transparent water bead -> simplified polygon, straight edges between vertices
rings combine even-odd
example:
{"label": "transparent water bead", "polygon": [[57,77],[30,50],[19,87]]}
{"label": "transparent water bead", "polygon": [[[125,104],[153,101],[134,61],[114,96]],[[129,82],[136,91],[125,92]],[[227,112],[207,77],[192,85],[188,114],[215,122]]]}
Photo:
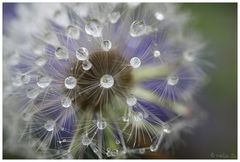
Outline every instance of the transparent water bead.
{"label": "transparent water bead", "polygon": [[131,95],[132,96],[127,97],[126,101],[129,107],[130,106],[134,106],[137,102],[137,100],[135,96]]}
{"label": "transparent water bead", "polygon": [[112,76],[108,74],[106,74],[102,76],[100,80],[100,85],[104,88],[111,88],[114,84],[114,80]]}
{"label": "transparent water bead", "polygon": [[91,145],[92,140],[87,136],[89,135],[85,135],[82,137],[82,141],[81,141],[83,145],[88,146],[90,143]]}
{"label": "transparent water bead", "polygon": [[77,83],[77,81],[75,77],[71,76],[70,76],[65,79],[65,83],[64,83],[66,88],[68,89],[72,89],[76,87]]}
{"label": "transparent water bead", "polygon": [[163,126],[163,132],[167,133],[167,134],[171,133],[170,126],[167,124]]}
{"label": "transparent water bead", "polygon": [[88,59],[89,55],[89,54],[88,50],[84,47],[80,47],[80,48],[76,50],[76,58],[81,61],[86,60]]}
{"label": "transparent water bead", "polygon": [[61,105],[65,108],[67,108],[71,106],[72,104],[71,98],[67,97],[63,97],[61,101]]}
{"label": "transparent water bead", "polygon": [[47,62],[48,61],[46,56],[40,56],[36,58],[35,64],[41,67],[45,65]]}
{"label": "transparent water bead", "polygon": [[143,20],[137,20],[133,21],[133,22],[130,27],[130,35],[133,37],[137,37],[142,35],[145,34],[146,25],[145,24]]}
{"label": "transparent water bead", "polygon": [[111,49],[112,45],[111,41],[107,40],[104,40],[103,42],[102,40],[101,47],[104,51],[109,51]]}
{"label": "transparent water bead", "polygon": [[49,86],[52,80],[50,77],[46,76],[43,76],[39,78],[37,84],[40,88],[45,88]]}
{"label": "transparent water bead", "polygon": [[116,144],[120,144],[120,140],[117,139],[115,142]]}
{"label": "transparent water bead", "polygon": [[25,84],[29,83],[31,79],[31,76],[26,74],[24,75],[22,75],[21,78],[22,82]]}
{"label": "transparent water bead", "polygon": [[94,37],[99,37],[103,34],[102,33],[103,28],[101,24],[98,20],[94,19],[93,19],[89,21],[88,21],[85,26],[85,32],[88,34],[93,36]]}
{"label": "transparent water bead", "polygon": [[137,113],[133,116],[133,119],[136,121],[142,121],[143,119],[143,114],[140,112],[139,112]]}
{"label": "transparent water bead", "polygon": [[179,77],[176,75],[172,75],[170,76],[169,76],[167,80],[167,84],[172,86],[176,85],[179,81]]}
{"label": "transparent water bead", "polygon": [[23,75],[20,74],[16,75],[16,76],[12,78],[12,84],[17,87],[22,86],[24,84],[25,84],[29,83],[31,78],[30,75]]}
{"label": "transparent water bead", "polygon": [[35,99],[41,92],[41,90],[37,87],[33,88],[31,88],[27,90],[26,94],[28,98],[33,99]]}
{"label": "transparent water bead", "polygon": [[49,120],[44,124],[44,128],[48,131],[49,131],[49,132],[54,130],[55,125],[55,121],[51,120]]}
{"label": "transparent water bead", "polygon": [[165,19],[165,16],[160,12],[156,12],[154,15],[157,20],[161,21]]}
{"label": "transparent water bead", "polygon": [[133,68],[137,68],[140,67],[141,63],[141,60],[137,57],[133,57],[132,59],[131,57],[130,64]]}
{"label": "transparent water bead", "polygon": [[124,122],[129,122],[129,115],[127,114],[122,117],[122,118]]}
{"label": "transparent water bead", "polygon": [[108,15],[109,20],[112,24],[116,23],[119,19],[121,15],[120,12],[116,11],[117,12],[113,12]]}
{"label": "transparent water bead", "polygon": [[68,36],[73,39],[79,39],[80,35],[80,31],[78,27],[71,25],[70,24],[67,28],[67,32],[66,30]]}
{"label": "transparent water bead", "polygon": [[116,149],[113,150],[109,152],[111,152],[111,156],[113,156],[113,157],[118,155],[118,150]]}
{"label": "transparent water bead", "polygon": [[139,149],[139,153],[141,154],[144,154],[145,153],[145,149],[144,148],[140,148],[142,149]]}
{"label": "transparent water bead", "polygon": [[153,56],[157,58],[158,56],[159,58],[161,54],[159,50],[155,50],[153,53]]}
{"label": "transparent water bead", "polygon": [[189,51],[183,53],[183,55],[184,59],[189,62],[193,62],[195,59],[195,54],[192,52],[187,52]]}
{"label": "transparent water bead", "polygon": [[58,59],[68,59],[69,56],[68,53],[67,49],[64,47],[58,47],[55,51],[55,55],[57,58]]}
{"label": "transparent water bead", "polygon": [[89,60],[85,60],[82,62],[82,66],[83,70],[87,71],[91,69],[92,68],[92,64]]}
{"label": "transparent water bead", "polygon": [[107,126],[107,122],[106,121],[98,120],[97,123],[98,130],[99,128],[101,130],[106,128]]}

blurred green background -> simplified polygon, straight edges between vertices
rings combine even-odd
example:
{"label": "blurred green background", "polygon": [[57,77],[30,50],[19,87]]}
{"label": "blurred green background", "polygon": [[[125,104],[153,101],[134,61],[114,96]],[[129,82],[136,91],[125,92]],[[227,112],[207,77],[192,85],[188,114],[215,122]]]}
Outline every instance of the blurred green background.
{"label": "blurred green background", "polygon": [[175,154],[176,154],[175,158],[237,158],[237,3],[189,3],[187,4],[181,4],[181,9],[190,11],[193,17],[193,21],[191,23],[192,28],[200,33],[207,42],[208,46],[206,55],[210,55],[210,61],[216,66],[209,73],[210,82],[202,89],[197,99],[199,104],[208,114],[208,118],[198,127],[194,130],[194,134],[191,136],[188,135],[183,138],[186,145],[177,148]]}

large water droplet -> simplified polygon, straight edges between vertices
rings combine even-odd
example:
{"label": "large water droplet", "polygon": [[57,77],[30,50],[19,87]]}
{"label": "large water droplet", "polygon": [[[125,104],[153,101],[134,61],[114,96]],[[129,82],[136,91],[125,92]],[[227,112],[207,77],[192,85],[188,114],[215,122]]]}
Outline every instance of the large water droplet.
{"label": "large water droplet", "polygon": [[92,140],[87,136],[89,135],[84,135],[82,138],[82,144],[86,146],[90,144]]}
{"label": "large water droplet", "polygon": [[108,15],[109,20],[112,24],[116,23],[119,19],[121,15],[120,12],[116,11],[117,12],[113,12]]}
{"label": "large water droplet", "polygon": [[86,60],[88,59],[89,55],[89,53],[87,49],[83,47],[79,47],[81,48],[77,49],[76,54],[77,59],[81,61]]}
{"label": "large water droplet", "polygon": [[73,39],[79,39],[80,35],[80,31],[78,27],[71,25],[70,24],[67,28],[67,32],[66,30],[68,36]]}
{"label": "large water droplet", "polygon": [[61,105],[65,108],[67,108],[71,106],[72,104],[72,102],[70,98],[68,97],[63,97],[61,101]]}
{"label": "large water droplet", "polygon": [[167,84],[173,86],[177,84],[179,80],[179,77],[176,75],[172,75],[170,76],[169,76],[167,80]]}
{"label": "large water droplet", "polygon": [[165,19],[165,16],[160,12],[156,12],[154,15],[157,20],[161,21]]}
{"label": "large water droplet", "polygon": [[103,34],[102,33],[103,28],[101,24],[98,20],[94,19],[93,19],[89,21],[88,21],[85,26],[85,30],[87,34],[92,35],[94,37],[99,37]]}
{"label": "large water droplet", "polygon": [[105,41],[102,41],[101,46],[104,51],[109,51],[111,49],[112,45],[111,41],[107,40],[103,40]]}
{"label": "large water droplet", "polygon": [[126,101],[129,107],[130,106],[134,106],[137,102],[137,100],[135,96],[131,95],[132,96],[127,97]]}
{"label": "large water droplet", "polygon": [[50,85],[51,81],[53,80],[47,76],[43,76],[39,78],[37,84],[40,88],[45,88]]}
{"label": "large water droplet", "polygon": [[64,47],[58,47],[55,51],[55,55],[57,58],[58,59],[68,59],[69,56],[68,53],[67,49]]}
{"label": "large water droplet", "polygon": [[137,68],[140,67],[141,63],[141,60],[137,57],[133,57],[132,59],[131,57],[130,64],[133,68]]}
{"label": "large water droplet", "polygon": [[55,125],[55,121],[51,120],[49,120],[44,124],[44,128],[48,131],[49,131],[49,132],[54,130]]}
{"label": "large water droplet", "polygon": [[83,70],[85,70],[86,71],[91,69],[92,65],[92,64],[89,60],[85,60],[82,62],[82,66]]}
{"label": "large water droplet", "polygon": [[102,76],[100,80],[100,85],[104,88],[111,88],[114,84],[114,80],[112,76],[107,74],[106,74]]}
{"label": "large water droplet", "polygon": [[153,56],[157,58],[158,56],[159,58],[161,54],[159,50],[155,50],[153,53]]}
{"label": "large water droplet", "polygon": [[68,89],[72,89],[76,87],[77,83],[77,81],[75,77],[71,76],[70,76],[66,78],[65,81],[65,87]]}
{"label": "large water droplet", "polygon": [[35,88],[28,89],[26,94],[28,98],[33,99],[35,98],[40,94],[41,90],[39,88],[35,87]]}
{"label": "large water droplet", "polygon": [[145,25],[144,21],[140,20],[136,20],[131,24],[130,29],[130,35],[133,37],[137,37],[142,35],[145,34],[146,25]]}
{"label": "large water droplet", "polygon": [[101,130],[106,128],[107,126],[107,122],[106,121],[98,120],[97,123],[98,130],[99,128]]}

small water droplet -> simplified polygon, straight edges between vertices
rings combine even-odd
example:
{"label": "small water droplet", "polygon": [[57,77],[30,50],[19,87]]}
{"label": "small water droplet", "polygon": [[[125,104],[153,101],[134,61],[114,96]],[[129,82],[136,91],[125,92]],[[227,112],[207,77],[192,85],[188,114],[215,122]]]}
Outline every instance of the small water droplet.
{"label": "small water droplet", "polygon": [[88,59],[89,55],[89,54],[88,50],[84,47],[80,47],[80,48],[76,50],[76,55],[77,59],[81,61],[86,60]]}
{"label": "small water droplet", "polygon": [[145,149],[143,148],[141,149],[139,149],[139,153],[142,154],[146,153],[145,152]]}
{"label": "small water droplet", "polygon": [[23,120],[26,121],[31,121],[33,114],[29,112],[27,112],[23,114]]}
{"label": "small water droplet", "polygon": [[106,128],[107,126],[107,122],[105,121],[98,120],[97,123],[98,130],[99,128],[101,130]]}
{"label": "small water droplet", "polygon": [[118,154],[118,150],[116,149],[111,151],[111,156],[117,156]]}
{"label": "small water droplet", "polygon": [[92,68],[92,64],[89,60],[85,60],[82,62],[82,66],[83,70],[87,71],[91,69]]}
{"label": "small water droplet", "polygon": [[124,122],[129,122],[129,114],[128,116],[127,114],[122,117],[122,118]]}
{"label": "small water droplet", "polygon": [[67,49],[64,47],[58,47],[55,51],[55,55],[57,58],[58,59],[68,59],[69,56],[68,53]]}
{"label": "small water droplet", "polygon": [[120,140],[116,140],[115,142],[116,144],[120,144]]}
{"label": "small water droplet", "polygon": [[24,75],[22,75],[22,82],[25,84],[29,83],[31,79],[31,76],[26,74]]}
{"label": "small water droplet", "polygon": [[172,75],[170,76],[169,76],[167,80],[167,84],[173,86],[177,84],[179,80],[179,77],[176,75]]}
{"label": "small water droplet", "polygon": [[146,25],[145,25],[144,21],[140,20],[137,20],[133,21],[133,22],[130,27],[130,35],[133,37],[137,37],[142,35],[145,34]]}
{"label": "small water droplet", "polygon": [[162,13],[158,12],[157,11],[154,15],[157,20],[161,21],[165,19],[165,17]]}
{"label": "small water droplet", "polygon": [[82,144],[86,146],[90,144],[92,141],[88,136],[89,135],[84,135],[82,139]]}
{"label": "small water droplet", "polygon": [[54,130],[55,125],[55,121],[51,120],[49,120],[44,124],[44,128],[48,131],[49,131],[49,132]]}
{"label": "small water droplet", "polygon": [[134,106],[137,102],[137,100],[135,96],[131,95],[132,96],[127,97],[126,101],[129,107],[130,106]]}
{"label": "small water droplet", "polygon": [[150,151],[153,152],[157,151],[158,150],[158,146],[154,144],[153,143],[150,147]]}
{"label": "small water droplet", "polygon": [[96,19],[91,19],[93,20],[88,21],[85,26],[85,32],[88,34],[93,36],[94,37],[99,37],[103,34],[102,33],[103,28],[100,22]]}
{"label": "small water droplet", "polygon": [[189,62],[193,62],[195,59],[195,54],[192,52],[184,52],[183,55],[185,60]]}
{"label": "small water droplet", "polygon": [[20,87],[18,86],[22,86],[22,84],[23,84],[21,75],[16,75],[16,76],[12,78],[12,82],[13,86]]}
{"label": "small water droplet", "polygon": [[37,84],[40,88],[45,88],[50,85],[51,81],[53,80],[47,76],[43,76],[39,78]]}
{"label": "small water droplet", "polygon": [[68,36],[73,39],[77,39],[75,40],[79,39],[80,35],[80,31],[78,27],[71,25],[70,24],[67,28],[67,32],[66,30]]}
{"label": "small water droplet", "polygon": [[116,11],[117,12],[113,12],[108,15],[109,20],[112,24],[116,23],[119,19],[121,15],[120,12]]}
{"label": "small water droplet", "polygon": [[39,88],[35,87],[36,88],[32,88],[28,89],[26,94],[28,98],[33,99],[35,98],[40,94],[41,90]]}
{"label": "small water droplet", "polygon": [[163,126],[163,132],[167,133],[167,134],[171,133],[170,126],[167,124]]}
{"label": "small water droplet", "polygon": [[114,84],[114,80],[112,76],[107,74],[106,74],[102,76],[100,80],[100,85],[104,88],[111,88]]}
{"label": "small water droplet", "polygon": [[133,57],[132,59],[131,57],[130,64],[133,68],[137,68],[140,67],[141,63],[141,60],[137,57]]}
{"label": "small water droplet", "polygon": [[104,51],[109,51],[111,49],[112,45],[111,41],[107,40],[104,40],[103,42],[102,40],[101,47]]}
{"label": "small water droplet", "polygon": [[159,58],[161,54],[159,50],[155,50],[153,53],[153,56],[157,58],[158,56]]}
{"label": "small water droplet", "polygon": [[40,56],[36,58],[35,64],[41,67],[45,65],[47,62],[47,57],[45,56]]}
{"label": "small water droplet", "polygon": [[66,78],[65,81],[65,87],[68,89],[72,89],[76,87],[77,83],[77,81],[75,77],[71,76],[70,76]]}
{"label": "small water droplet", "polygon": [[140,112],[139,112],[137,113],[133,116],[133,119],[136,121],[142,121],[143,119],[143,114]]}
{"label": "small water droplet", "polygon": [[70,98],[68,97],[63,97],[61,101],[61,105],[65,108],[67,108],[71,106],[72,104],[72,102]]}

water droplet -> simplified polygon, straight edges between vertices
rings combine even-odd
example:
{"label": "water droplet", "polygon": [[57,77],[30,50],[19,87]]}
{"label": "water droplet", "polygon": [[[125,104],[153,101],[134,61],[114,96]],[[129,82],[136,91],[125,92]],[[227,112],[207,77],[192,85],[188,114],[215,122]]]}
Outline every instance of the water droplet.
{"label": "water droplet", "polygon": [[179,80],[179,77],[176,75],[172,75],[170,76],[169,76],[167,80],[167,84],[173,86],[177,84]]}
{"label": "water droplet", "polygon": [[26,74],[24,76],[23,74],[21,78],[23,83],[26,84],[30,82],[31,78],[31,76]]}
{"label": "water droplet", "polygon": [[36,58],[35,64],[41,67],[45,65],[47,62],[47,57],[43,56],[40,56]]}
{"label": "water droplet", "polygon": [[127,114],[122,117],[122,118],[124,122],[129,122],[129,114],[128,116]]}
{"label": "water droplet", "polygon": [[103,42],[102,40],[101,47],[104,51],[109,51],[111,49],[112,45],[111,41],[107,40],[104,40]]}
{"label": "water droplet", "polygon": [[64,47],[58,47],[55,51],[55,55],[57,58],[58,59],[68,59],[69,56],[68,53],[67,49]]}
{"label": "water droplet", "polygon": [[106,128],[107,127],[107,123],[108,122],[99,120],[98,122],[97,120],[97,125],[98,129],[100,129],[101,130]]}
{"label": "water droplet", "polygon": [[66,78],[65,81],[65,87],[68,89],[72,89],[76,87],[77,83],[77,81],[75,77],[71,76],[70,76]]}
{"label": "water droplet", "polygon": [[192,52],[184,52],[183,55],[185,60],[191,62],[193,62],[195,59],[195,54]]}
{"label": "water droplet", "polygon": [[68,36],[73,39],[79,39],[80,35],[80,31],[78,27],[71,25],[70,24],[67,28],[67,32],[66,30]]}
{"label": "water droplet", "polygon": [[55,125],[55,121],[51,120],[49,120],[44,124],[44,128],[48,131],[49,131],[49,132],[54,130]]}
{"label": "water droplet", "polygon": [[158,145],[153,144],[153,145],[150,146],[150,151],[153,152],[157,151],[158,149]]}
{"label": "water droplet", "polygon": [[140,112],[136,113],[133,117],[133,118],[135,121],[139,121],[143,120],[143,114]]}
{"label": "water droplet", "polygon": [[23,114],[23,120],[26,121],[31,121],[33,114],[29,112],[27,112]]}
{"label": "water droplet", "polygon": [[72,104],[72,102],[70,98],[68,97],[63,97],[61,101],[61,105],[65,108],[67,108],[71,106]]}
{"label": "water droplet", "polygon": [[83,47],[82,47],[78,49],[77,48],[76,55],[77,59],[81,61],[86,60],[88,59],[89,55],[89,53],[87,49]]}
{"label": "water droplet", "polygon": [[161,21],[165,19],[164,15],[161,13],[160,12],[156,12],[154,15],[157,20]]}
{"label": "water droplet", "polygon": [[82,62],[82,66],[83,70],[87,70],[86,71],[91,69],[92,65],[92,64],[89,60],[85,60]]}
{"label": "water droplet", "polygon": [[22,86],[23,82],[22,81],[21,75],[16,75],[16,76],[12,78],[12,82],[13,86],[17,86],[16,87]]}
{"label": "water droplet", "polygon": [[82,142],[82,144],[86,146],[90,144],[92,140],[87,136],[89,135],[84,135],[81,142]]}
{"label": "water droplet", "polygon": [[94,37],[100,37],[102,34],[103,27],[102,26],[98,20],[94,19],[93,19],[89,21],[88,21],[85,26],[85,30],[87,34],[92,35]]}
{"label": "water droplet", "polygon": [[134,106],[137,102],[137,100],[135,96],[131,95],[132,96],[127,97],[126,101],[129,107],[130,106]]}
{"label": "water droplet", "polygon": [[120,144],[120,141],[118,140],[115,141],[116,144]]}
{"label": "water droplet", "polygon": [[167,134],[171,133],[170,126],[167,124],[163,126],[163,132],[167,133]]}
{"label": "water droplet", "polygon": [[45,88],[50,85],[51,81],[53,80],[47,76],[43,76],[39,78],[37,84],[40,88]]}
{"label": "water droplet", "polygon": [[145,34],[145,30],[146,26],[144,22],[145,21],[140,20],[136,20],[131,24],[130,29],[130,35],[133,37],[137,37],[142,35]]}
{"label": "water droplet", "polygon": [[36,44],[34,50],[33,48],[33,52],[37,55],[42,55],[44,53],[45,47],[45,46],[40,44]]}
{"label": "water droplet", "polygon": [[141,149],[139,149],[139,153],[142,154],[146,153],[145,152],[145,149],[143,148]]}
{"label": "water droplet", "polygon": [[117,156],[118,154],[118,150],[116,149],[111,151],[111,156]]}
{"label": "water droplet", "polygon": [[106,74],[102,76],[100,80],[100,85],[104,88],[111,88],[114,84],[114,80],[112,76],[107,74]]}
{"label": "water droplet", "polygon": [[35,88],[28,89],[26,94],[28,98],[33,99],[35,98],[40,94],[41,90],[39,88],[35,87]]}
{"label": "water droplet", "polygon": [[116,12],[118,11],[114,12],[113,12],[108,15],[109,20],[112,24],[116,23],[119,19],[121,15],[120,12]]}
{"label": "water droplet", "polygon": [[133,68],[137,68],[140,67],[141,63],[141,60],[137,57],[133,57],[132,59],[131,57],[130,64]]}
{"label": "water droplet", "polygon": [[155,50],[153,53],[153,56],[157,58],[158,56],[159,58],[161,54],[159,50]]}

